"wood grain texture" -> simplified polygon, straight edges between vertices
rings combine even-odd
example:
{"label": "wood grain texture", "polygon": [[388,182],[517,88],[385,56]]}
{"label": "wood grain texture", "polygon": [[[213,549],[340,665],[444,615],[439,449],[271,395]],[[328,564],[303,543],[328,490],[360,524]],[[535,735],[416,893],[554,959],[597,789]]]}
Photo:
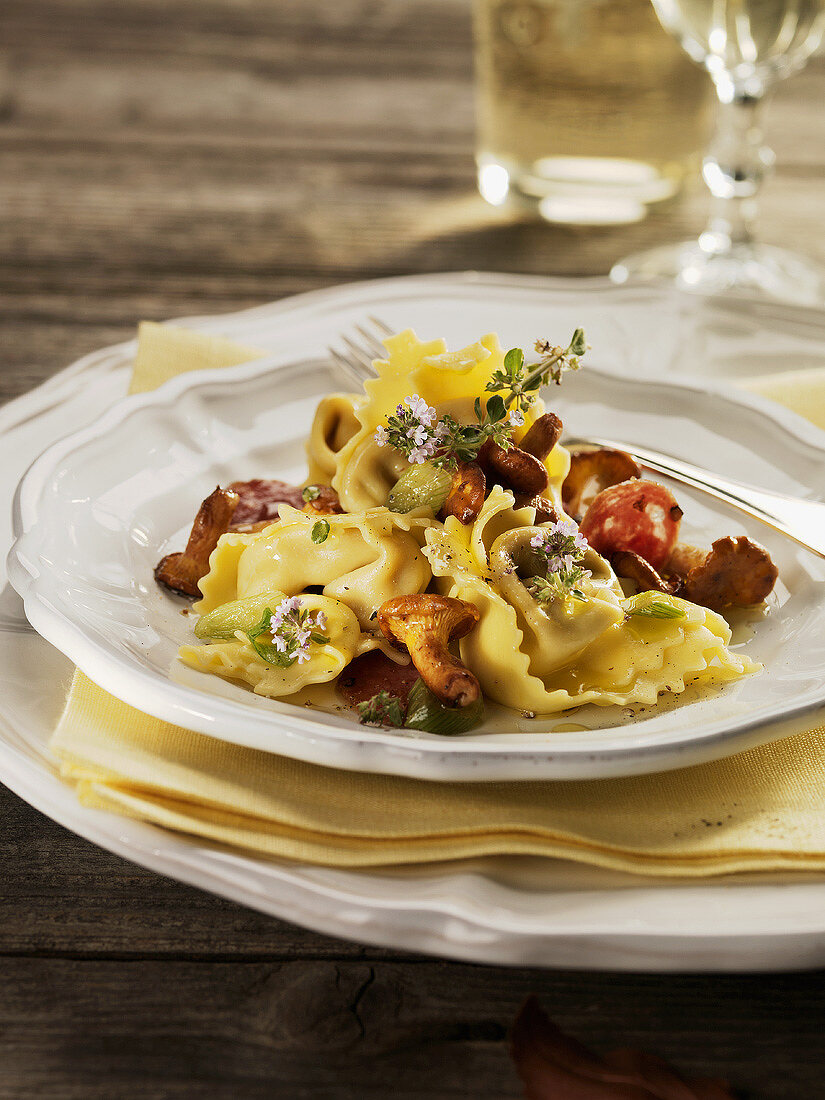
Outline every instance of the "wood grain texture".
{"label": "wood grain texture", "polygon": [[[707,211],[702,191],[634,226],[599,231],[535,225],[486,206],[474,190],[470,0],[2,0],[0,15],[0,401],[23,392],[81,354],[131,335],[138,320],[235,309],[337,282],[395,274],[471,268],[553,274],[603,274],[621,253],[697,232]],[[456,1097],[502,1100],[520,1095],[504,1048],[506,1031],[526,993],[536,992],[558,1023],[601,1049],[629,1043],[657,1052],[691,1072],[727,1076],[749,1095],[770,1100],[816,1100],[823,1095],[825,998],[817,975],[662,977],[486,968],[441,962],[337,941],[279,922],[129,864],[75,837],[0,788],[0,1100],[148,1100],[191,1097],[437,1100]],[[767,124],[780,164],[761,205],[766,238],[825,257],[823,173],[825,162],[825,63],[818,59],[779,91]]]}

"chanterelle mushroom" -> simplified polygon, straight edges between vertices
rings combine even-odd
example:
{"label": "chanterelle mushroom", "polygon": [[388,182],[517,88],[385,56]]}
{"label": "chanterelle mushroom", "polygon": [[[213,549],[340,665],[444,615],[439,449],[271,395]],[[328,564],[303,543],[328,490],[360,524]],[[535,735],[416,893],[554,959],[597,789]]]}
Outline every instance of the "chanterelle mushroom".
{"label": "chanterelle mushroom", "polygon": [[435,594],[414,594],[396,597],[384,603],[378,611],[377,621],[386,638],[397,647],[406,647],[422,680],[434,695],[447,706],[464,707],[477,701],[481,690],[478,680],[449,650],[449,642],[464,636],[474,628],[480,617],[476,606],[466,601]]}
{"label": "chanterelle mushroom", "polygon": [[445,517],[449,515],[455,516],[464,526],[473,523],[480,513],[484,504],[486,489],[486,480],[484,472],[476,463],[459,462],[453,476],[452,482],[443,506],[443,513]]}
{"label": "chanterelle mushroom", "polygon": [[596,450],[573,452],[570,457],[570,468],[562,487],[562,496],[565,509],[570,516],[577,519],[586,512],[586,507],[598,493],[609,487],[627,480],[641,478],[641,469],[635,459],[624,451],[608,448],[601,448]]}
{"label": "chanterelle mushroom", "polygon": [[227,532],[239,502],[239,496],[233,491],[218,487],[202,502],[192,527],[185,551],[166,555],[154,569],[155,580],[180,594],[199,597],[198,581],[208,572],[210,555],[217,545],[220,536]]}
{"label": "chanterelle mushroom", "polygon": [[709,551],[683,544],[676,544],[665,569],[682,577],[685,596],[693,602],[717,610],[730,606],[750,606],[763,602],[773,589],[778,576],[778,571],[765,548],[745,536],[735,537],[728,536],[716,540]]}
{"label": "chanterelle mushroom", "polygon": [[545,413],[534,422],[518,444],[520,449],[543,461],[551,452],[560,438],[563,430],[563,424],[560,418],[554,413]]}
{"label": "chanterelle mushroom", "polygon": [[678,577],[664,578],[641,556],[631,551],[618,551],[610,556],[610,563],[617,575],[632,580],[637,586],[639,591],[655,591],[665,594],[675,594],[681,582]]}

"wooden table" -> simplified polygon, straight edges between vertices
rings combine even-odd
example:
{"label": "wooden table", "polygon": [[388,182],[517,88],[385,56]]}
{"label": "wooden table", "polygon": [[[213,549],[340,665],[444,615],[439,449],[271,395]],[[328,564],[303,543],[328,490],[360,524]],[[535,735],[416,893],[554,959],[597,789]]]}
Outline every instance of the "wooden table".
{"label": "wooden table", "polygon": [[[230,310],[341,281],[405,273],[470,268],[556,274],[602,274],[621,253],[698,231],[706,208],[702,192],[638,225],[607,230],[558,229],[520,222],[485,206],[474,191],[469,0],[5,0],[0,19],[0,288],[3,294],[1,399],[22,393],[81,354],[130,335],[138,319]],[[500,1100],[521,1095],[504,1047],[507,1029],[527,992],[537,992],[557,1022],[595,1046],[636,1045],[671,1059],[688,1072],[726,1075],[750,1096],[804,1100],[825,1096],[825,994],[818,974],[763,976],[668,976],[498,969],[436,961],[332,940],[273,920],[142,870],[80,840],[0,788],[3,884],[0,895],[0,1099],[90,1100],[120,1098],[403,1098]],[[825,66],[820,60],[780,90],[770,118],[769,136],[779,155],[779,173],[766,189],[762,216],[767,238],[825,257],[823,166],[825,162]]]}

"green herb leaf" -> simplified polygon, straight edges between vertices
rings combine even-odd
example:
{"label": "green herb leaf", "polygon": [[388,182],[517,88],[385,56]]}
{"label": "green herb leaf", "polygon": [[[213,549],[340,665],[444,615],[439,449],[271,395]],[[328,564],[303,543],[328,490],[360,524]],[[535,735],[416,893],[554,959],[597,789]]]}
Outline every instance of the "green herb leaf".
{"label": "green herb leaf", "polygon": [[382,690],[368,700],[357,705],[361,724],[379,726],[388,725],[400,728],[404,726],[404,709],[399,697]]}
{"label": "green herb leaf", "polygon": [[330,532],[330,524],[324,520],[319,520],[312,527],[310,535],[312,542],[316,544],[321,544],[325,542]]}
{"label": "green herb leaf", "polygon": [[672,620],[685,618],[685,610],[663,600],[661,601],[653,601],[628,609],[628,615],[632,617],[643,617],[662,620]]}
{"label": "green herb leaf", "polygon": [[273,613],[268,605],[263,611],[261,619],[247,632],[250,640],[254,640],[262,634],[270,630]]}
{"label": "green herb leaf", "polygon": [[570,353],[576,356],[581,356],[586,352],[587,348],[585,334],[583,328],[577,328],[574,332],[568,349]]}
{"label": "green herb leaf", "polygon": [[320,488],[316,485],[308,485],[302,491],[302,499],[307,503],[315,500],[319,498],[321,493]]}
{"label": "green herb leaf", "polygon": [[506,354],[504,358],[504,367],[508,374],[513,378],[517,377],[521,370],[524,364],[524,354],[521,348],[512,348]]}
{"label": "green herb leaf", "polygon": [[259,642],[250,636],[250,643],[255,651],[265,663],[271,665],[283,668],[291,667],[295,662],[297,658],[277,649],[274,645]]}
{"label": "green herb leaf", "polygon": [[491,422],[496,423],[504,419],[507,414],[503,398],[498,394],[494,394],[488,401],[486,407],[487,416]]}

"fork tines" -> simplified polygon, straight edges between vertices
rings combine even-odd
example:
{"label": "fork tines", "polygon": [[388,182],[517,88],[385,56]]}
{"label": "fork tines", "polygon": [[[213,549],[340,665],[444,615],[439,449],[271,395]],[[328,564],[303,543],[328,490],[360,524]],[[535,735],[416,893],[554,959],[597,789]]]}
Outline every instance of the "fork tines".
{"label": "fork tines", "polygon": [[330,345],[329,352],[335,362],[348,379],[359,387],[368,379],[375,376],[373,360],[385,357],[386,351],[381,341],[384,337],[392,335],[392,330],[384,321],[370,315],[365,321],[373,328],[369,328],[362,324],[354,324],[354,330],[359,340],[346,334],[341,334],[340,339],[345,351]]}

